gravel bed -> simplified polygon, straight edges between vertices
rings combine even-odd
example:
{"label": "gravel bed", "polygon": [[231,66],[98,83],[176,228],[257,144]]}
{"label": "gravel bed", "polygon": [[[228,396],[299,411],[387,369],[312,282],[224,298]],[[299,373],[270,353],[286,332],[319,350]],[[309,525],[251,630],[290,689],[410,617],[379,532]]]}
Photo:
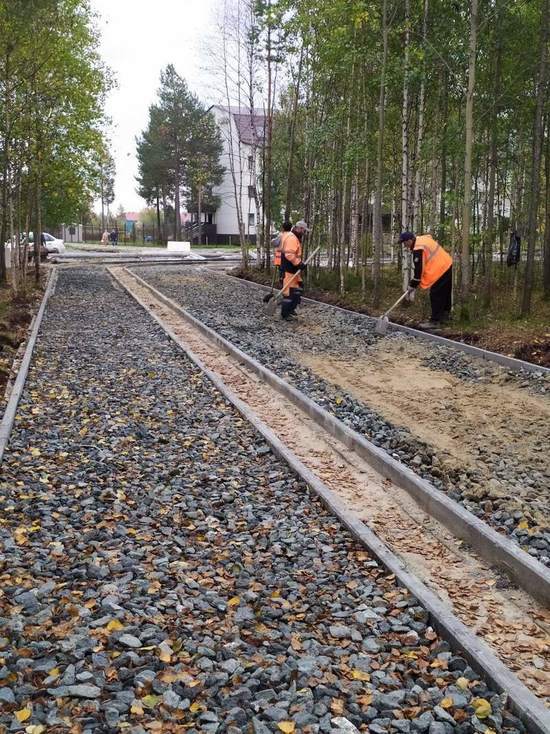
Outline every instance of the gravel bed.
{"label": "gravel bed", "polygon": [[[531,507],[548,517],[549,475],[518,464],[513,452],[493,457],[490,450],[481,444],[477,450],[480,460],[493,468],[495,488],[473,468],[462,469],[449,465],[433,448],[417,438],[407,429],[390,423],[375,410],[302,366],[295,356],[303,350],[355,357],[360,349],[365,352],[379,340],[367,327],[360,315],[307,304],[308,324],[315,327],[311,334],[302,329],[298,332],[264,313],[259,299],[246,287],[203,271],[193,273],[180,268],[140,269],[136,273],[188,309],[192,314],[292,384],[348,425],[391,454],[500,532],[507,534],[531,555],[546,565],[550,565],[550,526],[533,527],[524,521]],[[428,367],[451,372],[466,381],[500,380],[540,393],[549,389],[550,380],[540,373],[513,373],[442,346],[422,343],[426,353],[424,359]],[[515,488],[520,485],[532,489],[524,505],[518,507]],[[398,342],[417,341],[402,333],[394,333],[385,338]],[[503,497],[500,488],[507,485],[509,494]]]}
{"label": "gravel bed", "polygon": [[103,732],[254,732],[391,732],[441,734],[525,730],[504,703],[429,626],[426,612],[361,548],[307,490],[145,314],[98,268],[62,270],[55,294],[50,301],[4,463],[0,485],[0,732],[97,734]]}

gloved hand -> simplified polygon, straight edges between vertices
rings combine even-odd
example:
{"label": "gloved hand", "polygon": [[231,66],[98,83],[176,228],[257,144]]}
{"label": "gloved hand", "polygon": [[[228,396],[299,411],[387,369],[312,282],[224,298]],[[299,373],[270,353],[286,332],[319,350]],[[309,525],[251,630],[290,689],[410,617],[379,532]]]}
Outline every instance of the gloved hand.
{"label": "gloved hand", "polygon": [[303,262],[302,262],[297,266],[298,268],[298,269],[304,273],[307,271],[307,264]]}
{"label": "gloved hand", "polygon": [[410,282],[408,288],[411,291],[413,291],[419,286],[420,282],[419,280],[413,278]]}

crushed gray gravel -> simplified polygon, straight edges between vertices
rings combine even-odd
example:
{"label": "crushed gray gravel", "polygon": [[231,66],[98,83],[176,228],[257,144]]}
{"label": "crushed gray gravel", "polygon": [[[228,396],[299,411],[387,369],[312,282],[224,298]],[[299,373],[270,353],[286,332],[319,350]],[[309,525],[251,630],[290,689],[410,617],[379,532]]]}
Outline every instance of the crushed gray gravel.
{"label": "crushed gray gravel", "polygon": [[505,703],[431,627],[425,610],[346,533],[284,464],[267,451],[263,441],[128,296],[100,269],[78,268],[61,272],[55,295],[50,301],[2,470],[0,486],[0,732],[78,732],[82,734],[164,732],[346,732],[460,734],[488,731],[522,733],[525,727],[507,710]]}
{"label": "crushed gray gravel", "polygon": [[[477,450],[479,461],[491,469],[492,481],[475,470],[449,466],[433,447],[420,440],[404,427],[394,425],[365,403],[301,365],[299,356],[302,351],[352,357],[366,353],[379,340],[361,315],[311,304],[306,305],[308,325],[316,327],[310,331],[293,329],[266,314],[262,309],[260,292],[246,285],[209,272],[204,268],[192,270],[175,267],[137,269],[135,273],[188,309],[196,317],[295,386],[351,427],[361,433],[499,531],[508,535],[532,556],[550,566],[550,520],[542,525],[524,522],[531,509],[541,516],[548,518],[548,504],[550,500],[550,464],[545,470],[520,464],[512,450],[494,455],[481,441]],[[541,373],[515,373],[444,346],[422,342],[424,363],[430,368],[449,372],[467,382],[509,382],[534,394],[550,393],[550,379]],[[411,341],[413,337],[397,332],[385,337],[397,343]],[[519,485],[523,488],[520,507],[517,498]]]}

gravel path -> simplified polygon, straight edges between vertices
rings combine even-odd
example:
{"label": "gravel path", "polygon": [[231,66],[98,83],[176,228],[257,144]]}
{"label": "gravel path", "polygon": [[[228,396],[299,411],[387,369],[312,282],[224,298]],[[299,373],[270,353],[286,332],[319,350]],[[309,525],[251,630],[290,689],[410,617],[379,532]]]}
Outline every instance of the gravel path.
{"label": "gravel path", "polygon": [[0,732],[107,732],[350,732],[357,731],[444,734],[495,731],[523,732],[523,727],[456,653],[427,626],[426,613],[320,506],[251,429],[133,302],[98,268],[64,270],[49,306],[3,467],[0,488]]}
{"label": "gravel path", "polygon": [[[427,344],[402,334],[389,335],[382,343],[366,326],[364,317],[313,305],[304,306],[301,323],[289,325],[264,315],[258,290],[203,269],[174,268],[142,269],[136,272],[239,347],[282,376],[349,425],[392,454],[501,532],[507,533],[531,555],[550,565],[550,524],[547,511],[550,504],[550,435],[547,429],[550,412],[550,379],[540,373],[515,374],[445,347]],[[442,379],[448,386],[436,411],[430,410],[429,397]],[[413,387],[421,377],[427,383],[421,396],[416,401]],[[394,385],[383,385],[389,376],[399,375],[403,373],[398,393]],[[446,405],[446,397],[465,395],[456,405]],[[354,389],[364,378],[370,377],[363,390]],[[396,394],[403,394],[404,399],[389,407]],[[508,396],[512,396],[518,405],[508,405]],[[468,452],[460,450],[468,443]]]}

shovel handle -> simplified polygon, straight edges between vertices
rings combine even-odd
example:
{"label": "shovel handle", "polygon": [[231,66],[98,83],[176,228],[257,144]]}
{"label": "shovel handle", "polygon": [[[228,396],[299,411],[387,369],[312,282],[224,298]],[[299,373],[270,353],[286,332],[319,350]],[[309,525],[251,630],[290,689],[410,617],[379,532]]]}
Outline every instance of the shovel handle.
{"label": "shovel handle", "polygon": [[[291,280],[287,283],[286,287],[284,287],[275,294],[275,298],[277,299],[283,294],[284,290],[292,284],[297,278],[300,274],[301,271],[297,271],[293,276]],[[318,246],[309,256],[306,260],[304,264],[306,265],[310,262],[320,249]]]}
{"label": "shovel handle", "polygon": [[401,302],[408,294],[408,290],[403,293],[395,303],[384,313],[382,318],[384,318],[388,316]]}

